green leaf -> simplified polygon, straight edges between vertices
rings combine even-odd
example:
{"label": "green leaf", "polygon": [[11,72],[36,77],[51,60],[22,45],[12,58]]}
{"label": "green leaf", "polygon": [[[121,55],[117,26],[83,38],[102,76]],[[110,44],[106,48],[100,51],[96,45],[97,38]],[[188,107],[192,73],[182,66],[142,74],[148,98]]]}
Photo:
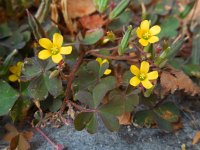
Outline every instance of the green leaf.
{"label": "green leaf", "polygon": [[[100,112],[102,112],[110,114],[115,116],[119,116],[123,113],[125,108],[124,107],[124,102],[118,95],[116,96],[112,96],[112,98],[109,98],[109,102],[108,103],[103,105],[98,108]],[[114,92],[110,93],[110,95],[115,93],[112,93]]]}
{"label": "green leaf", "polygon": [[108,28],[110,30],[115,31],[120,29],[124,26],[128,25],[132,20],[133,16],[133,13],[131,11],[127,10],[128,11],[124,11],[120,16],[119,14],[119,17],[111,21],[111,23],[109,23]]}
{"label": "green leaf", "polygon": [[54,98],[55,98],[61,94],[63,93],[63,88],[61,79],[60,79],[56,77],[51,79],[49,78],[50,72],[46,72],[45,74],[44,72],[44,78],[45,84],[50,94],[54,96]]}
{"label": "green leaf", "polygon": [[20,121],[24,120],[26,116],[28,113],[28,111],[31,105],[31,101],[28,99],[19,98],[15,103],[14,107],[13,105],[11,112],[10,110],[10,115],[12,119],[13,122]]}
{"label": "green leaf", "polygon": [[62,104],[62,100],[58,99],[54,99],[52,103],[49,107],[49,110],[52,112],[56,112],[60,109]]}
{"label": "green leaf", "polygon": [[93,107],[93,98],[91,93],[87,91],[82,90],[78,91],[75,95],[75,98],[73,99],[78,100],[83,103],[87,105],[91,108]]}
{"label": "green leaf", "polygon": [[123,75],[123,84],[127,86],[127,85],[131,84],[129,83],[130,79],[134,76],[133,75],[129,70],[127,72],[126,70],[124,74]]}
{"label": "green leaf", "polygon": [[87,130],[90,134],[92,134],[96,133],[98,125],[97,120],[97,118],[95,114],[93,113],[92,117],[86,126]]}
{"label": "green leaf", "polygon": [[41,24],[43,22],[48,15],[49,13],[50,7],[50,3],[51,5],[52,0],[41,0],[40,5],[35,15],[35,17]]}
{"label": "green leaf", "polygon": [[126,94],[125,99],[125,112],[131,112],[135,109],[133,108],[136,107],[139,103],[139,97],[137,92],[132,92],[128,94]]}
{"label": "green leaf", "polygon": [[195,1],[193,1],[186,5],[184,9],[179,15],[180,18],[184,19],[186,16],[187,18],[187,16],[190,12],[194,6],[197,1],[193,0]]}
{"label": "green leaf", "polygon": [[118,130],[120,126],[117,118],[114,116],[108,113],[102,112],[99,113],[99,114],[104,124],[108,130],[112,132],[113,131],[117,131]]}
{"label": "green leaf", "polygon": [[29,80],[40,75],[41,75],[41,74],[43,70],[41,67],[40,63],[39,62],[36,58],[29,58],[25,59],[24,65],[22,69],[22,72],[24,76],[21,77],[24,78],[27,80]]}
{"label": "green leaf", "polygon": [[172,132],[173,131],[173,127],[171,123],[167,121],[155,113],[153,111],[152,114],[156,123],[160,129],[164,130],[165,131]]}
{"label": "green leaf", "polygon": [[30,83],[28,87],[29,95],[36,100],[43,100],[47,98],[48,94],[48,90],[46,86],[45,81],[43,77],[43,75],[42,75],[38,77],[33,79]]}
{"label": "green leaf", "polygon": [[131,36],[132,28],[132,26],[130,25],[124,35],[120,43],[118,51],[119,55],[120,55],[124,54],[128,45],[129,40]]}
{"label": "green leaf", "polygon": [[94,3],[97,9],[100,13],[103,13],[106,9],[108,4],[108,0],[93,0]]}
{"label": "green leaf", "polygon": [[176,18],[172,17],[166,17],[168,18],[164,20],[161,25],[161,29],[162,29],[159,35],[160,38],[164,38],[163,37],[167,38],[171,38],[176,36],[177,34],[177,30],[179,26],[179,22]]}
{"label": "green leaf", "polygon": [[168,12],[168,11],[163,3],[164,2],[160,2],[156,3],[154,10],[156,14],[162,15],[166,15]]}
{"label": "green leaf", "polygon": [[115,88],[116,86],[116,80],[114,76],[108,76],[106,77],[101,79],[100,82],[106,85],[109,91],[110,90],[111,90]]}
{"label": "green leaf", "polygon": [[16,49],[14,50],[8,55],[4,61],[2,66],[0,66],[0,76],[5,75],[9,69],[11,62],[12,64],[13,58],[17,53],[18,51]]}
{"label": "green leaf", "polygon": [[134,92],[132,89],[130,93],[125,93],[119,90],[114,90],[110,92],[109,95],[109,100],[112,101],[116,101],[122,105],[120,108],[123,110],[117,110],[123,113],[127,112],[131,112],[135,109],[133,108],[136,107],[139,103],[139,99],[138,92],[135,90]]}
{"label": "green leaf", "polygon": [[120,4],[119,2],[118,4],[112,11],[109,15],[109,19],[112,20],[121,14],[128,6],[130,2],[130,0],[121,0]]}
{"label": "green leaf", "polygon": [[96,76],[100,75],[99,74],[100,67],[99,63],[95,60],[88,62],[87,67],[87,68],[89,71],[90,72]]}
{"label": "green leaf", "polygon": [[182,46],[186,39],[182,37],[183,38],[181,38],[171,45],[171,49],[167,54],[167,58],[169,58],[171,60],[175,59],[174,58],[178,53],[181,49]]}
{"label": "green leaf", "polygon": [[181,49],[181,47],[185,40],[184,38],[181,38],[173,44],[171,45],[173,46],[169,47],[162,52],[159,57],[158,56],[155,62],[155,64],[162,68],[169,60],[172,60],[173,62],[175,55],[176,57],[176,55]]}
{"label": "green leaf", "polygon": [[116,81],[114,77],[110,76],[111,77],[107,77],[101,80],[100,83],[95,86],[93,90],[93,101],[95,109],[97,106],[98,108],[98,106],[103,99],[107,92],[111,90],[115,87]]}
{"label": "green leaf", "polygon": [[157,115],[165,120],[167,120],[169,122],[174,123],[172,122],[177,122],[179,118],[180,114],[179,110],[178,109],[174,104],[170,102],[167,102],[163,104],[158,108],[153,111],[157,114]]}
{"label": "green leaf", "polygon": [[105,70],[109,68],[109,63],[107,62],[105,63],[104,63],[100,66],[99,73],[99,78],[103,76],[105,71]]}
{"label": "green leaf", "polygon": [[26,9],[28,17],[28,22],[31,29],[35,38],[37,41],[41,38],[47,37],[45,35],[45,33],[41,25],[37,19],[27,10]]}
{"label": "green leaf", "polygon": [[191,57],[192,61],[192,64],[200,65],[200,49],[199,51],[200,47],[200,28],[197,28],[194,33],[196,34],[193,35],[193,39],[192,42],[193,40],[192,45],[192,53]]}
{"label": "green leaf", "polygon": [[200,72],[200,65],[188,64],[189,65],[184,65],[183,68],[183,70],[187,75],[192,76],[194,75],[194,73]]}
{"label": "green leaf", "polygon": [[85,38],[81,41],[82,44],[87,45],[92,45],[96,43],[102,38],[104,34],[104,30],[101,28],[98,29],[90,30],[86,32]]}
{"label": "green leaf", "polygon": [[[95,66],[97,66],[98,69],[99,67],[99,66],[96,61],[91,61],[94,62],[90,64],[96,64],[96,65],[92,65],[92,69],[87,66],[86,65],[86,64],[81,65],[77,73],[77,77],[74,82],[73,85],[79,89],[77,90],[81,89],[79,90],[87,90],[92,91],[92,90],[97,82],[98,78],[99,69],[97,70],[96,70]],[[95,71],[91,70],[94,69],[97,71]]]}
{"label": "green leaf", "polygon": [[83,113],[79,113],[76,117],[74,121],[74,126],[76,130],[80,131],[84,129],[90,121],[92,119],[93,115],[93,113],[87,112],[81,112]]}
{"label": "green leaf", "polygon": [[148,110],[142,110],[144,111],[140,111],[136,112],[136,113],[134,117],[134,122],[138,124],[139,126],[143,127],[143,126],[147,127],[151,126],[154,122],[154,119],[152,115],[152,111]]}
{"label": "green leaf", "polygon": [[94,108],[98,107],[98,106],[103,99],[106,94],[109,90],[105,84],[100,83],[96,85],[93,90],[93,104]]}
{"label": "green leaf", "polygon": [[0,25],[0,39],[2,39],[8,37],[12,35],[12,31],[11,30],[6,23],[4,23]]}
{"label": "green leaf", "polygon": [[19,96],[18,92],[13,89],[8,83],[2,80],[0,80],[0,90],[1,88],[0,93],[0,116],[5,115],[8,113],[13,106],[15,102],[18,98]]}

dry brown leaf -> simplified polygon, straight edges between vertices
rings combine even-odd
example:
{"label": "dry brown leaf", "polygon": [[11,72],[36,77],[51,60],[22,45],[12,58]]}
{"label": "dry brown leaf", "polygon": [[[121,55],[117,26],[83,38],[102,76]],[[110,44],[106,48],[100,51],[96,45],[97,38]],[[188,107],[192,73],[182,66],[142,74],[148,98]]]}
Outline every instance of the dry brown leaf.
{"label": "dry brown leaf", "polygon": [[58,12],[56,0],[53,0],[51,4],[51,18],[55,23],[52,24],[55,25],[57,24],[54,24],[58,22]]}
{"label": "dry brown leaf", "polygon": [[131,113],[130,112],[126,112],[124,113],[120,116],[118,117],[119,123],[119,124],[124,125],[130,125],[131,123]]}
{"label": "dry brown leaf", "polygon": [[176,131],[183,128],[183,125],[181,121],[179,120],[178,122],[174,123],[172,123],[173,129],[175,131]]}
{"label": "dry brown leaf", "polygon": [[61,0],[61,4],[60,2],[61,6],[61,9],[65,23],[70,31],[72,35],[77,29],[76,28],[76,26],[77,25],[73,24],[72,19],[69,14],[68,3],[69,0]]}
{"label": "dry brown leaf", "polygon": [[98,15],[100,14],[94,14],[96,15],[89,16],[85,16],[80,19],[80,21],[83,27],[87,29],[90,29],[101,28],[106,22],[103,17],[103,16]]}
{"label": "dry brown leaf", "polygon": [[[199,20],[200,14],[200,2],[197,0],[196,4],[194,5],[197,5],[193,7],[193,8],[187,16],[183,21],[187,23],[192,23],[190,22],[195,21],[199,23],[200,23],[200,18]],[[182,11],[183,11],[186,5],[187,5],[192,1],[188,0],[179,0],[178,2],[179,6],[179,10]]]}
{"label": "dry brown leaf", "polygon": [[28,142],[33,136],[33,132],[29,131],[19,132],[14,126],[10,124],[6,124],[5,127],[9,132],[4,136],[4,140],[8,141],[9,143],[10,141],[10,145],[9,149],[12,150],[17,150],[15,149],[22,150],[26,150],[30,149],[30,144]]}
{"label": "dry brown leaf", "polygon": [[64,0],[67,1],[68,13],[70,18],[74,18],[86,16],[96,11],[95,4],[94,6],[93,0]]}
{"label": "dry brown leaf", "polygon": [[198,131],[193,138],[192,143],[193,145],[198,143],[200,140],[200,131]]}
{"label": "dry brown leaf", "polygon": [[21,134],[19,134],[16,136],[11,140],[9,149],[12,150],[26,150],[30,149],[30,145],[24,136],[20,133]]}
{"label": "dry brown leaf", "polygon": [[184,92],[193,96],[193,95],[200,94],[200,87],[193,82],[184,72],[176,70],[170,67],[171,68],[167,71],[163,71],[161,74],[160,79],[161,85],[163,89],[162,88],[162,93],[165,95],[170,92],[170,93],[174,93],[177,90],[183,90]]}

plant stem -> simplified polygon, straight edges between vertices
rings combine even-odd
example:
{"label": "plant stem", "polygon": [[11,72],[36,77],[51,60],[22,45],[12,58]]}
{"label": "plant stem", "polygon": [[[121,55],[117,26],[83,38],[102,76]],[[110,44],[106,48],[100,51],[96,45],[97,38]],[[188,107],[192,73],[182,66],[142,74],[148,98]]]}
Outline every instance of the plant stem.
{"label": "plant stem", "polygon": [[126,60],[134,62],[136,61],[132,60],[136,57],[126,56],[109,56],[98,54],[94,52],[89,53],[94,56],[108,59],[117,60]]}
{"label": "plant stem", "polygon": [[65,93],[65,99],[62,105],[59,113],[62,114],[64,111],[66,107],[70,97],[71,89],[72,84],[75,76],[75,74],[77,71],[82,62],[83,58],[85,54],[85,51],[81,51],[80,55],[78,59],[73,67],[73,68],[69,75],[68,80],[67,87]]}
{"label": "plant stem", "polygon": [[68,100],[67,102],[82,112],[96,112],[98,110],[94,109],[86,109],[80,106],[73,102]]}
{"label": "plant stem", "polygon": [[57,150],[61,150],[65,147],[63,145],[54,143],[39,127],[35,127],[35,130],[41,134],[45,139],[46,140]]}

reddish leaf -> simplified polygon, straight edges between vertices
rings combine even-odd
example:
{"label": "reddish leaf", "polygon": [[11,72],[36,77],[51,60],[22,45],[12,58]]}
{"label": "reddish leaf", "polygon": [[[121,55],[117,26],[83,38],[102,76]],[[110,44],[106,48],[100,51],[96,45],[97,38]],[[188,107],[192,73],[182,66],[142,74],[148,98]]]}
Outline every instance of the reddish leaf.
{"label": "reddish leaf", "polygon": [[80,21],[83,27],[87,29],[90,29],[101,28],[106,22],[103,17],[104,16],[101,16],[97,14],[90,16],[85,16],[80,19]]}
{"label": "reddish leaf", "polygon": [[160,78],[161,84],[162,88],[163,87],[162,91],[164,95],[165,95],[170,92],[173,93],[177,90],[182,90],[188,94],[193,95],[199,94],[200,92],[200,87],[194,83],[193,82],[188,76],[181,71],[176,70],[170,67],[170,69],[166,71],[163,71]]}
{"label": "reddish leaf", "polygon": [[119,123],[119,124],[124,125],[130,125],[131,123],[131,113],[130,112],[126,112],[124,113],[120,116],[118,117]]}
{"label": "reddish leaf", "polygon": [[93,3],[93,0],[67,0],[67,2],[68,14],[70,18],[74,18],[81,17],[91,14],[91,13],[95,12],[96,9]]}
{"label": "reddish leaf", "polygon": [[193,143],[193,145],[198,143],[200,140],[200,131],[198,131],[193,138],[192,145]]}

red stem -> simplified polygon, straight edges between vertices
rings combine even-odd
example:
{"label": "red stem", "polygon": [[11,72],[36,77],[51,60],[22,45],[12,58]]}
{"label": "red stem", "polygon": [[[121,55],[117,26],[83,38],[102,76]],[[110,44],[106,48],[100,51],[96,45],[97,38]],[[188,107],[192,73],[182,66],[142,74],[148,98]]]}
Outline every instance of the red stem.
{"label": "red stem", "polygon": [[65,147],[63,145],[54,143],[51,139],[50,141],[50,139],[39,127],[35,127],[36,131],[40,133],[45,139],[46,140],[57,150],[61,150]]}

